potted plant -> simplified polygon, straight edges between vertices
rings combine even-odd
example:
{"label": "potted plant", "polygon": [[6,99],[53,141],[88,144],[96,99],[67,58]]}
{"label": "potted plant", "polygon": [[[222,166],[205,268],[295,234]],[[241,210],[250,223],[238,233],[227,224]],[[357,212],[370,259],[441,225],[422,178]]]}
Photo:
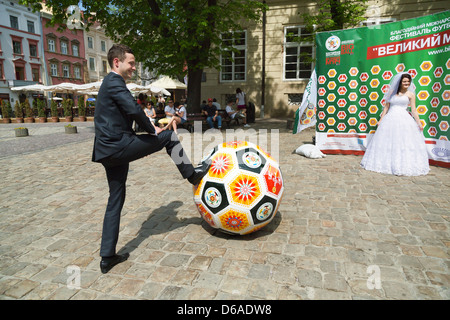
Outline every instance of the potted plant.
{"label": "potted plant", "polygon": [[65,125],[65,133],[68,134],[73,134],[77,133],[77,126],[73,126],[72,124],[67,124],[69,125]]}
{"label": "potted plant", "polygon": [[23,127],[19,127],[14,129],[15,131],[15,136],[18,137],[24,137],[29,135],[28,130],[27,128]]}
{"label": "potted plant", "polygon": [[55,100],[51,100],[50,110],[51,112],[51,121],[53,122],[57,122],[59,121],[58,110],[58,106],[56,101]]}
{"label": "potted plant", "polygon": [[33,109],[32,109],[28,100],[29,99],[25,99],[23,106],[25,110],[25,120],[24,118],[25,123],[33,123],[34,121],[33,113]]}
{"label": "potted plant", "polygon": [[16,116],[16,122],[19,123],[23,123],[23,112],[22,105],[18,102],[20,101],[16,100],[14,108],[15,118]]}
{"label": "potted plant", "polygon": [[[45,114],[45,108],[44,101],[40,100],[37,100],[37,109],[39,121],[41,123],[43,123],[47,121],[47,118]],[[36,99],[35,100],[36,102]]]}
{"label": "potted plant", "polygon": [[84,97],[80,97],[78,101],[78,111],[79,121],[86,121],[86,108],[85,104]]}
{"label": "potted plant", "polygon": [[70,99],[64,99],[63,102],[64,115],[66,120],[66,122],[72,122],[73,119],[72,112],[73,101]]}
{"label": "potted plant", "polygon": [[3,116],[2,121],[4,123],[10,123],[11,121],[10,117],[11,115],[11,107],[9,103],[9,101],[2,100],[1,104],[2,116]]}

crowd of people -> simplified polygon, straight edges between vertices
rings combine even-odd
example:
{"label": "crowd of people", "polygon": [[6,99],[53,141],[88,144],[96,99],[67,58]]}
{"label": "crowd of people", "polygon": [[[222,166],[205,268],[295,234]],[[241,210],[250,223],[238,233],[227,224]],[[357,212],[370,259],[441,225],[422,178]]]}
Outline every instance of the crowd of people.
{"label": "crowd of people", "polygon": [[[141,92],[136,100],[152,123],[162,128],[162,130],[172,130],[178,134],[178,127],[188,121],[186,105],[185,101],[179,102],[169,98],[166,106],[165,99],[158,98],[156,107],[154,101]],[[214,128],[217,123],[217,129],[221,130],[222,126],[223,117],[228,117],[233,120],[235,119],[242,120],[244,128],[249,128],[250,126],[247,122],[247,102],[245,93],[238,87],[236,90],[236,98],[228,98],[225,113],[220,114],[221,107],[216,98],[208,98],[208,102],[203,101],[201,107],[201,114],[205,116],[209,128]],[[232,106],[236,103],[237,109]]]}

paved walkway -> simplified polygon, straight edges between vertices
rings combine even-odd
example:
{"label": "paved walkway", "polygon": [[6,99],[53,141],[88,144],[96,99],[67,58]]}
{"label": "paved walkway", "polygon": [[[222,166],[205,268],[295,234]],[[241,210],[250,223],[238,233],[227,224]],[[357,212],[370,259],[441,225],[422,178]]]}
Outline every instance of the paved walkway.
{"label": "paved walkway", "polygon": [[[16,139],[12,130],[18,124],[0,125],[0,299],[263,299],[272,300],[307,299],[450,299],[449,249],[450,245],[450,170],[433,166],[425,177],[399,177],[368,172],[359,168],[361,157],[335,155],[319,160],[308,159],[292,153],[299,146],[310,141],[314,132],[311,128],[298,135],[292,135],[286,128],[286,120],[259,120],[252,127],[269,129],[268,148],[270,153],[279,144],[278,156],[284,176],[286,190],[277,216],[264,230],[242,237],[228,236],[210,228],[200,217],[193,203],[191,186],[182,179],[164,151],[131,163],[128,179],[127,199],[124,207],[118,248],[130,253],[130,259],[103,275],[99,270],[99,248],[103,216],[108,195],[105,174],[101,165],[91,162],[93,135],[93,122],[77,123],[79,135],[64,135],[63,123],[26,125],[30,130],[30,137]],[[210,134],[202,137],[202,150],[207,151],[216,142]],[[194,143],[193,135],[188,135],[182,144]],[[252,133],[263,141],[264,130]]]}

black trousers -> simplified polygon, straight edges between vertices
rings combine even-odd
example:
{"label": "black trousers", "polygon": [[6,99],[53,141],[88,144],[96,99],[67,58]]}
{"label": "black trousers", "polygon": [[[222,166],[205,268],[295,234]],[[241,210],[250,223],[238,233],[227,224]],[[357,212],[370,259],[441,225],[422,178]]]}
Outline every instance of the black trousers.
{"label": "black trousers", "polygon": [[167,130],[162,132],[157,136],[145,134],[135,136],[134,141],[121,151],[114,155],[103,160],[102,163],[105,169],[109,187],[109,196],[103,223],[102,238],[100,252],[100,257],[108,257],[116,254],[116,245],[118,241],[121,211],[125,202],[126,190],[126,183],[129,166],[129,162],[136,160],[165,148],[167,152],[174,162],[183,178],[188,178],[193,174],[194,168],[184,151],[176,135],[171,131]]}

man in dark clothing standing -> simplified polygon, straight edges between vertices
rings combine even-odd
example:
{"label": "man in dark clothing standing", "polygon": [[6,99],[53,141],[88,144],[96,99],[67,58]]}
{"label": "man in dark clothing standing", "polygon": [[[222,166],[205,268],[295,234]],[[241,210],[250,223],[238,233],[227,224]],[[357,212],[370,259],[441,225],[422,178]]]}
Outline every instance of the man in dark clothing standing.
{"label": "man in dark clothing standing", "polygon": [[[131,49],[124,45],[113,45],[108,54],[108,61],[112,70],[104,79],[98,94],[94,117],[95,129],[95,138],[92,158],[93,162],[99,162],[105,167],[109,188],[109,197],[104,219],[100,254],[102,258],[100,265],[102,273],[108,272],[112,267],[128,258],[129,254],[116,255],[116,246],[118,238],[121,211],[125,201],[127,175],[130,162],[151,154],[164,148],[175,163],[182,177],[188,180],[191,184],[196,185],[208,171],[210,164],[204,161],[201,166],[194,168],[184,152],[176,135],[171,130],[164,131],[153,125],[140,106],[136,103],[127,87],[125,81],[131,78],[135,69],[135,58]],[[146,134],[136,135],[132,128],[133,119]]]}

